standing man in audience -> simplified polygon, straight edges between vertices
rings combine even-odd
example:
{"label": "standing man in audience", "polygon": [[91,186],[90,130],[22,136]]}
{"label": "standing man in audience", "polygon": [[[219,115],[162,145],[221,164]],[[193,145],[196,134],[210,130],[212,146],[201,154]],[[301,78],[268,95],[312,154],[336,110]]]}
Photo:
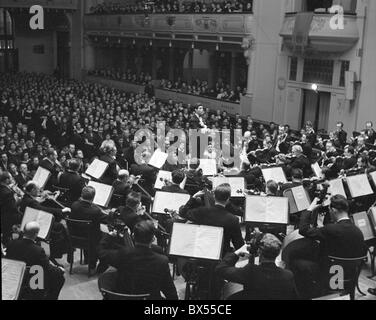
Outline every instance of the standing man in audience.
{"label": "standing man in audience", "polygon": [[[43,294],[45,300],[58,300],[60,292],[65,282],[64,275],[64,269],[52,265],[49,260],[43,248],[36,244],[36,240],[38,236],[40,228],[39,224],[36,222],[27,223],[23,231],[23,238],[16,240],[10,242],[7,248],[7,253],[6,258],[25,262],[28,267],[37,266],[42,267],[44,279],[43,283],[45,287]],[[31,295],[23,298],[33,299],[33,292],[38,293],[29,287]]]}
{"label": "standing man in audience", "polygon": [[265,234],[260,242],[258,251],[260,256],[260,264],[256,265],[252,263],[248,263],[245,267],[241,268],[235,267],[240,257],[244,257],[249,256],[248,246],[245,245],[234,253],[228,253],[216,268],[216,272],[219,276],[232,283],[242,284],[244,286],[243,291],[239,292],[232,296],[232,299],[241,300],[294,300],[298,297],[292,272],[280,268],[276,266],[276,259],[280,253],[282,244],[273,234]]}
{"label": "standing man in audience", "polygon": [[47,151],[46,156],[40,163],[40,167],[41,167],[47,170],[51,173],[51,175],[47,182],[45,189],[47,190],[51,190],[52,186],[57,185],[58,179],[59,170],[57,164],[58,155],[55,149],[51,148],[50,147]]}
{"label": "standing man in audience", "polygon": [[15,177],[15,180],[19,188],[23,189],[27,182],[29,182],[31,179],[29,171],[26,163],[21,163],[20,166],[19,174]]}
{"label": "standing man in audience", "polygon": [[347,132],[343,130],[344,125],[343,122],[339,122],[338,121],[337,126],[335,133],[335,144],[338,143],[338,147],[342,149],[346,146],[347,142]]}

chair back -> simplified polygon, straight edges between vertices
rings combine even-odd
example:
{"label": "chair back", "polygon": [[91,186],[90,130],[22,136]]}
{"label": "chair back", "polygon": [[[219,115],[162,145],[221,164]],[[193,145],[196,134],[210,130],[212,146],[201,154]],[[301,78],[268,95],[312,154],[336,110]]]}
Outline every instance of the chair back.
{"label": "chair back", "polygon": [[299,212],[299,210],[295,201],[292,190],[290,189],[285,189],[283,193],[283,197],[284,197],[288,198],[289,208],[289,214],[294,214]]}
{"label": "chair back", "polygon": [[88,249],[92,240],[94,236],[93,233],[92,222],[90,221],[80,220],[66,219],[67,226],[70,240],[73,248]]}
{"label": "chair back", "polygon": [[[362,265],[367,261],[367,256],[352,258],[343,258],[339,257],[329,256],[328,259],[330,269],[334,266],[338,266],[338,267],[342,268],[342,272],[338,272],[338,270],[329,270],[330,271],[335,271],[338,277],[343,276],[343,281],[339,278],[337,283],[338,287],[337,289],[333,288],[330,288],[331,291],[338,291],[346,293],[350,293],[350,295],[354,296],[356,286],[358,285],[358,279],[361,272]],[[334,276],[334,274],[330,274],[329,276]],[[340,285],[342,282],[342,286]]]}

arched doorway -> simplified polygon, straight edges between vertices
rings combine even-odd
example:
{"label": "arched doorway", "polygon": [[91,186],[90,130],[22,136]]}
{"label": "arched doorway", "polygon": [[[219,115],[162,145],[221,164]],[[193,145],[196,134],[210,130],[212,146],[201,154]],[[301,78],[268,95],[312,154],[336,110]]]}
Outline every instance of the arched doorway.
{"label": "arched doorway", "polygon": [[6,10],[0,7],[0,72],[13,72],[18,71],[18,55],[17,51],[14,47],[14,25],[13,20],[11,14]]}

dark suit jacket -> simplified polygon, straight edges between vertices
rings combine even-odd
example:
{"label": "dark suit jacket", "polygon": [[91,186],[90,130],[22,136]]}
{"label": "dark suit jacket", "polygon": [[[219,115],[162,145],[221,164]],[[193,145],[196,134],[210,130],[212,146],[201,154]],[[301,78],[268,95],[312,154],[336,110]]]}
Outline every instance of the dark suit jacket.
{"label": "dark suit jacket", "polygon": [[185,190],[180,188],[180,186],[173,184],[174,185],[170,185],[162,187],[162,191],[166,192],[175,193],[189,194],[188,191]]}
{"label": "dark suit jacket", "polygon": [[302,155],[293,160],[292,163],[288,166],[292,169],[296,168],[299,169],[303,170],[304,178],[309,178],[312,173],[310,162],[306,156]]}
{"label": "dark suit jacket", "polygon": [[218,227],[224,227],[224,243],[223,252],[224,254],[231,251],[230,241],[233,245],[237,249],[241,248],[244,244],[241,232],[239,223],[239,219],[235,216],[227,211],[224,207],[217,205],[213,207],[208,208],[202,207],[195,209],[189,210],[189,204],[188,204],[180,209],[180,216],[196,224],[203,225]]}
{"label": "dark suit jacket", "polygon": [[92,230],[94,234],[93,241],[93,245],[97,245],[99,242],[101,237],[100,224],[106,221],[107,217],[106,215],[102,213],[100,209],[87,201],[79,200],[72,204],[70,216],[69,215],[70,219],[77,220],[83,220],[92,222]]}
{"label": "dark suit jacket", "polygon": [[58,180],[57,178],[59,173],[55,165],[50,162],[49,160],[45,159],[43,159],[40,163],[40,165],[41,167],[50,171],[51,175],[49,179],[46,184],[45,189],[50,190],[52,186],[57,184]]}
{"label": "dark suit jacket", "polygon": [[311,226],[311,212],[306,211],[302,213],[299,229],[300,234],[307,238],[320,241],[322,256],[333,256],[341,258],[357,258],[365,255],[366,251],[363,234],[350,220],[343,220],[335,224],[328,224],[321,228],[316,228]]}
{"label": "dark suit jacket", "polygon": [[82,178],[78,173],[70,171],[67,171],[60,176],[59,182],[59,186],[63,188],[69,189],[68,196],[70,203],[72,203],[76,201],[80,198],[82,190],[85,186],[85,179]]}
{"label": "dark suit jacket", "polygon": [[45,253],[44,249],[36,244],[34,241],[27,239],[19,239],[10,242],[7,248],[7,258],[11,259],[25,262],[27,266],[40,265],[45,270],[49,270],[49,260]]}
{"label": "dark suit jacket", "polygon": [[101,179],[103,183],[110,185],[116,180],[118,175],[117,168],[117,164],[115,159],[108,155],[103,155],[99,157],[99,160],[103,161],[109,164],[109,165],[102,178]]}
{"label": "dark suit jacket", "polygon": [[125,197],[128,195],[131,190],[131,185],[128,183],[117,180],[115,180],[112,185],[114,189],[114,190],[113,194],[117,195],[121,195]]}
{"label": "dark suit jacket", "polygon": [[7,237],[11,231],[12,226],[21,222],[22,217],[20,213],[17,208],[16,202],[14,197],[14,193],[7,187],[1,184],[0,185],[0,203],[1,225],[1,230]]}
{"label": "dark suit jacket", "polygon": [[293,300],[297,299],[297,292],[295,287],[294,276],[290,271],[279,268],[273,263],[263,263],[259,266],[248,263],[244,268],[236,268],[235,265],[239,258],[235,254],[229,253],[216,268],[216,273],[221,277],[231,282],[243,284],[244,288],[240,300]]}
{"label": "dark suit jacket", "polygon": [[201,125],[200,126],[200,121],[198,117],[194,114],[193,113],[192,117],[191,117],[189,122],[190,126],[189,128],[194,130],[203,129]]}
{"label": "dark suit jacket", "polygon": [[117,292],[128,294],[150,294],[152,300],[161,300],[161,291],[167,300],[177,300],[178,298],[176,289],[170,273],[168,257],[157,253],[148,247],[142,246],[136,244],[135,248],[129,249],[121,249],[114,254],[107,256],[106,261],[118,270]]}
{"label": "dark suit jacket", "polygon": [[23,189],[23,188],[26,184],[28,182],[32,179],[31,178],[30,176],[26,176],[26,179],[20,172],[15,178],[15,180],[19,188]]}

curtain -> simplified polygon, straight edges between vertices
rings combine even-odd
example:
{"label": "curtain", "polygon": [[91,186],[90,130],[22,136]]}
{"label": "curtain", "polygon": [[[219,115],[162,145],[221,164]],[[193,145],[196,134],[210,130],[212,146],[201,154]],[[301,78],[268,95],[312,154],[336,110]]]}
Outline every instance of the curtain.
{"label": "curtain", "polygon": [[320,104],[318,122],[318,128],[319,130],[324,129],[327,133],[328,129],[329,114],[330,108],[331,94],[326,92],[321,92],[319,93],[320,97]]}

